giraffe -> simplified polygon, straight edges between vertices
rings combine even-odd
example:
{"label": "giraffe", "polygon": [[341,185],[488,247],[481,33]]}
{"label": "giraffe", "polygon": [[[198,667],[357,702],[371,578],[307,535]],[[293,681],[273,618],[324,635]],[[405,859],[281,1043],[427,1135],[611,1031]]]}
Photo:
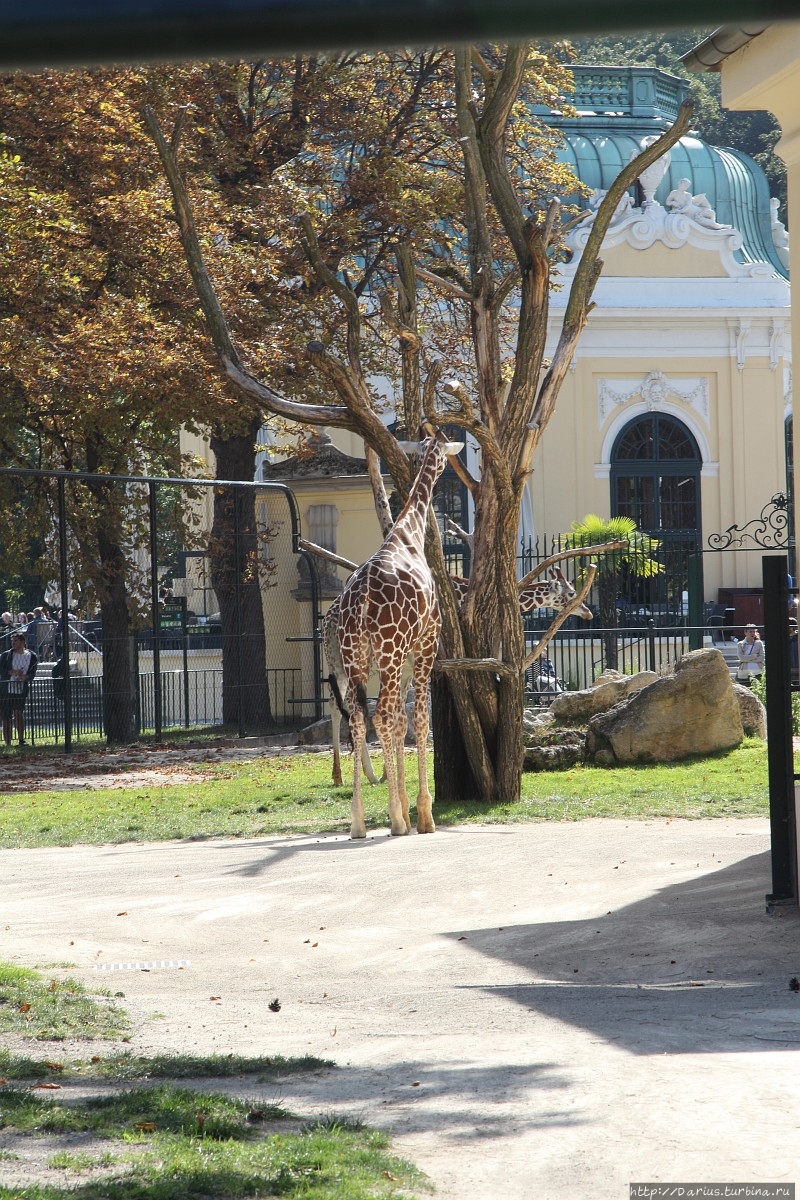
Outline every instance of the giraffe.
{"label": "giraffe", "polygon": [[[333,696],[330,709],[333,753],[332,781],[336,787],[342,785],[340,742],[342,718],[350,720],[343,700],[347,684],[337,633],[340,610],[340,597],[336,598],[323,618],[320,627],[325,657],[330,672],[327,678]],[[550,567],[545,579],[536,581],[519,590],[520,615],[539,609],[561,610],[576,597],[576,590],[558,567]],[[363,772],[372,785],[380,782],[375,774],[365,739],[362,746],[361,761]],[[469,581],[459,576],[449,576],[458,603],[462,604]],[[594,614],[583,604],[572,614],[584,620],[592,620]],[[406,669],[403,674],[401,692],[404,697],[410,678]]]}
{"label": "giraffe", "polygon": [[[329,669],[327,678],[331,691],[330,711],[333,749],[332,781],[335,786],[342,786],[340,742],[342,717],[349,722],[350,715],[344,704],[347,683],[338,636],[341,597],[337,597],[321,620],[320,631],[325,658]],[[544,579],[534,581],[519,590],[520,615],[546,608],[560,611],[576,597],[575,587],[556,565],[548,569]],[[376,453],[371,447],[365,446],[366,465],[371,485],[376,513],[383,536],[387,537],[393,526],[393,520]],[[361,751],[362,770],[371,784],[376,785],[379,781],[374,771],[365,737]],[[463,603],[468,583],[467,578],[451,575],[450,579],[458,604]],[[446,528],[472,546],[472,537],[447,518]],[[584,603],[572,614],[584,620],[593,620],[593,613]],[[412,675],[407,663],[402,675],[401,696],[405,696]]]}
{"label": "giraffe", "polygon": [[[519,590],[518,594],[520,615],[524,615],[529,612],[539,609],[552,609],[559,611],[566,607],[577,595],[575,587],[566,577],[558,566],[549,567],[543,580],[535,580]],[[449,576],[459,605],[463,603],[469,580],[460,576]],[[586,604],[581,604],[572,615],[585,620],[593,620],[593,614]]]}
{"label": "giraffe", "polygon": [[441,430],[423,443],[424,452],[420,468],[405,505],[380,548],[353,573],[339,599],[337,631],[344,671],[348,682],[347,698],[354,755],[354,777],[350,836],[354,839],[366,837],[361,785],[361,756],[366,734],[366,685],[372,661],[377,665],[380,683],[374,722],[382,747],[388,790],[391,834],[398,836],[410,832],[409,805],[405,787],[403,752],[406,722],[401,686],[402,670],[408,656],[412,653],[415,699],[413,724],[416,737],[419,786],[417,801],[417,832],[435,832],[426,768],[426,749],[428,730],[427,685],[438,648],[441,620],[434,582],[424,554],[425,530],[434,487],[445,466],[448,455],[456,455],[462,446],[448,442]]}
{"label": "giraffe", "polygon": [[[337,632],[340,615],[340,597],[336,597],[321,621],[320,630],[325,657],[329,670],[327,678],[331,691],[331,703],[330,707],[333,753],[332,780],[335,786],[342,786],[340,751],[340,734],[342,717],[349,721],[349,714],[345,708],[343,699],[347,688],[347,678],[344,670]],[[379,457],[370,446],[365,445],[365,458],[376,511],[383,538],[387,537],[394,523],[380,470]],[[372,785],[379,781],[374,772],[365,739],[362,746],[361,759],[363,771]]]}

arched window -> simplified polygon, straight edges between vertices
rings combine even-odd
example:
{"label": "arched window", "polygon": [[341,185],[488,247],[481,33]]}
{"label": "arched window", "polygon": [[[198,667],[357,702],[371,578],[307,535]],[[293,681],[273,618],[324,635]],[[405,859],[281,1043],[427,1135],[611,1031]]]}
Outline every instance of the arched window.
{"label": "arched window", "polygon": [[686,426],[676,419],[661,413],[653,413],[636,419],[625,426],[616,439],[611,456],[611,515],[632,517],[639,529],[656,535],[668,532],[700,533],[700,485],[701,457],[696,441]]}

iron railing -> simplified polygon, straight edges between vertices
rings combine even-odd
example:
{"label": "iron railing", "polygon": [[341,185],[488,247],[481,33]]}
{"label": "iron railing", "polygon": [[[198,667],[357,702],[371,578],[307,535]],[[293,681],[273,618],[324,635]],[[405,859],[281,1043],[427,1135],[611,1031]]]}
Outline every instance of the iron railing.
{"label": "iron railing", "polygon": [[[213,668],[187,671],[162,669],[160,675],[161,697],[161,728],[164,732],[218,727],[222,725],[222,670]],[[30,744],[63,742],[66,686],[64,679],[50,677],[45,670],[32,681],[25,709],[26,739]],[[72,736],[77,741],[88,738],[101,738],[105,735],[103,681],[100,675],[85,676],[73,674],[70,680]],[[267,675],[276,719],[284,726],[303,723],[313,718],[313,714],[302,706],[302,672],[298,669],[268,669]],[[155,676],[151,671],[138,675],[137,710],[138,733],[151,735],[156,729]]]}

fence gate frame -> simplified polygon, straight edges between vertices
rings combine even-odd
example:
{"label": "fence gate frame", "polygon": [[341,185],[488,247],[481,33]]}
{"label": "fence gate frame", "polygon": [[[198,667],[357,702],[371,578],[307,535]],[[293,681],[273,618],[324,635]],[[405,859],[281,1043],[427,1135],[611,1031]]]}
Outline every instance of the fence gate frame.
{"label": "fence gate frame", "polygon": [[767,736],[772,876],[772,891],[766,895],[767,912],[772,913],[777,906],[798,906],[798,860],[797,781],[800,777],[794,771],[792,720],[792,692],[800,687],[792,681],[790,660],[788,616],[791,596],[797,595],[797,589],[789,585],[789,558],[785,555],[764,555],[762,562],[765,642],[768,648],[765,665],[767,713]]}

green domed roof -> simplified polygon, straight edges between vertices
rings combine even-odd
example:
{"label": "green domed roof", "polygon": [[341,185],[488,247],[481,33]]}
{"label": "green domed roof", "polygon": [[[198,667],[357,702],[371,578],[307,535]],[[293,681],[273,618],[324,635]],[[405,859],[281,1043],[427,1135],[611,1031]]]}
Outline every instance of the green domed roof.
{"label": "green domed roof", "polygon": [[[639,152],[643,138],[662,133],[673,122],[687,89],[685,82],[652,67],[608,67],[574,66],[575,94],[571,101],[578,110],[577,118],[546,109],[536,110],[544,121],[562,132],[565,141],[559,157],[571,165],[582,182],[592,189],[608,189],[621,168],[629,162],[633,152]],[[661,205],[680,179],[689,178],[692,195],[705,194],[720,223],[733,225],[742,235],[744,245],[734,256],[743,263],[767,263],[784,278],[789,275],[776,252],[772,237],[769,184],[762,169],[751,157],[737,150],[712,147],[693,134],[685,136],[671,149],[671,163],[654,197]]]}

